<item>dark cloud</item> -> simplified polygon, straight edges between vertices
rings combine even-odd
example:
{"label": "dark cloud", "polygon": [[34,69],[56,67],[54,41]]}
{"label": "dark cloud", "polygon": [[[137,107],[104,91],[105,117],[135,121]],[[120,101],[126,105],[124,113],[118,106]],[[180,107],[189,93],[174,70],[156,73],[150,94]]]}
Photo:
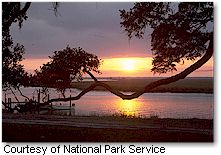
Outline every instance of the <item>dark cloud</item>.
{"label": "dark cloud", "polygon": [[150,44],[148,38],[143,40],[133,39],[129,42],[126,34],[120,26],[120,18],[119,9],[128,9],[132,7],[134,3],[60,3],[58,10],[58,16],[56,17],[53,12],[51,3],[32,3],[31,7],[28,11],[28,20],[23,25],[22,29],[18,30],[17,24],[12,27],[12,35],[15,41],[22,43],[27,48],[26,57],[46,57],[52,54],[53,51],[62,49],[69,45],[72,47],[76,47],[80,46],[89,52],[92,52],[100,57],[137,56],[148,56],[150,53]]}

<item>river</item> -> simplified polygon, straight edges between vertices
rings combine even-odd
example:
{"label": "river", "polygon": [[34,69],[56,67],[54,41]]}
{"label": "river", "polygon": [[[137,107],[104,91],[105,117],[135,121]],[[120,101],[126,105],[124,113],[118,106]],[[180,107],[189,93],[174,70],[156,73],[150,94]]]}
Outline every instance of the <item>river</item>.
{"label": "river", "polygon": [[[100,116],[105,115],[117,115],[143,117],[147,117],[172,118],[194,118],[209,119],[213,119],[214,113],[214,94],[192,93],[148,93],[144,94],[137,99],[129,100],[123,100],[107,91],[91,91],[78,100],[71,102],[75,104],[74,109],[75,115],[96,115]],[[27,96],[31,97],[33,96],[32,92],[37,88],[23,88],[22,91]],[[69,93],[73,96],[77,95],[80,91],[76,89],[71,89],[71,94],[68,90],[66,93],[69,97]],[[55,90],[50,89],[50,98],[59,97]],[[69,102],[58,102],[52,104],[62,106],[69,106]],[[10,92],[6,92],[7,96],[12,98],[12,101],[16,101]],[[18,94],[18,92],[15,92],[20,100],[25,100],[20,96]],[[38,96],[35,90],[34,97]],[[3,92],[3,93],[3,101],[5,97],[5,93]]]}

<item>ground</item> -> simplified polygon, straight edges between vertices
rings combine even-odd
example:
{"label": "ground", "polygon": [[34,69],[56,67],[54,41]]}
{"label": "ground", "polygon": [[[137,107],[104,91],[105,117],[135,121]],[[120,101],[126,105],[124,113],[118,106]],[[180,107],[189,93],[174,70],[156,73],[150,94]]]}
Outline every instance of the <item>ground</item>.
{"label": "ground", "polygon": [[178,119],[142,118],[127,118],[111,116],[66,116],[48,115],[26,114],[11,114],[3,113],[2,118],[2,141],[5,142],[213,142],[213,120],[201,119]]}

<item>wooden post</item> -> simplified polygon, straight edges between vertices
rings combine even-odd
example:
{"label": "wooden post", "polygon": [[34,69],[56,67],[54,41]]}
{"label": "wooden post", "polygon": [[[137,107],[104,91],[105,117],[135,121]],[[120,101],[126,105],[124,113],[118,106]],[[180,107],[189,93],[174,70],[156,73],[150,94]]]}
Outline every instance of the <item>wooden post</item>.
{"label": "wooden post", "polygon": [[47,96],[48,98],[48,102],[50,98],[50,97],[49,93]]}
{"label": "wooden post", "polygon": [[[52,105],[52,101],[50,104],[50,114],[52,114],[52,107],[53,109]],[[50,95],[48,93],[48,100],[50,100]]]}
{"label": "wooden post", "polygon": [[38,95],[38,103],[40,103],[40,90],[39,88]]}
{"label": "wooden post", "polygon": [[7,104],[7,96],[5,92],[5,104]]}
{"label": "wooden post", "polygon": [[[69,114],[71,117],[71,112],[72,112],[71,108],[72,104],[71,106],[71,99],[70,101],[70,110]],[[71,92],[70,94],[70,99],[71,97]],[[70,89],[70,91],[71,91],[71,90]]]}
{"label": "wooden post", "polygon": [[39,88],[38,97],[38,103],[37,107],[38,111],[38,115],[40,112],[40,90]]}
{"label": "wooden post", "polygon": [[37,110],[37,105],[36,100],[34,100],[35,108],[34,114]]}
{"label": "wooden post", "polygon": [[11,98],[9,98],[10,102],[10,108],[12,108]]}
{"label": "wooden post", "polygon": [[12,107],[11,104],[11,98],[8,98],[8,104],[10,108]]}
{"label": "wooden post", "polygon": [[73,105],[73,114],[75,117],[75,103],[73,103],[72,107]]}

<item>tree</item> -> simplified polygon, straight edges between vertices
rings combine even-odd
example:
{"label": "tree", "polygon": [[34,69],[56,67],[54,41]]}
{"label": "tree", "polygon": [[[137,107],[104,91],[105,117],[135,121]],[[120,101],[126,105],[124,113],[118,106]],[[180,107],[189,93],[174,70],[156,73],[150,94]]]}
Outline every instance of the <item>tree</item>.
{"label": "tree", "polygon": [[23,81],[24,83],[23,77],[27,77],[27,73],[25,71],[23,67],[24,66],[19,63],[22,61],[24,52],[25,50],[23,45],[18,44],[14,45],[13,40],[10,34],[10,28],[13,23],[17,23],[18,22],[20,29],[22,26],[23,21],[27,19],[26,13],[29,7],[30,7],[30,3],[25,3],[24,7],[22,7],[21,3],[13,2],[14,3],[7,2],[3,2],[2,5],[2,57],[2,78],[3,88],[8,88],[12,87],[17,88],[22,85]]}
{"label": "tree", "polygon": [[[200,57],[205,53],[209,53],[209,51],[212,56],[213,40],[213,3],[211,2],[180,3],[176,5],[169,3],[158,3],[149,2],[145,3],[135,3],[134,7],[130,11],[120,10],[121,14],[120,15],[122,19],[121,26],[125,28],[126,33],[130,39],[134,36],[138,38],[143,38],[144,34],[146,28],[149,27],[153,29],[151,43],[154,58],[152,63],[153,65],[152,71],[155,73],[164,73],[169,72],[176,71],[176,63],[184,63],[184,60],[195,60]],[[202,66],[198,65],[197,67],[192,69],[192,71]],[[204,63],[208,60],[204,58]]]}
{"label": "tree", "polygon": [[[31,6],[31,2],[22,3],[20,2],[2,2],[2,80],[3,88],[8,89],[8,88],[12,90],[12,88],[19,89],[20,86],[29,86],[30,82],[31,82],[30,79],[31,75],[30,75],[24,70],[24,66],[19,63],[24,59],[23,56],[25,50],[24,46],[18,43],[14,45],[14,43],[10,33],[10,28],[13,23],[18,23],[19,28],[21,28],[24,20],[27,20],[28,17],[26,13],[30,7]],[[57,8],[59,7],[59,3],[58,2],[54,2],[53,1],[52,6],[55,16],[57,15]]]}
{"label": "tree", "polygon": [[189,3],[185,2],[179,3],[162,3],[147,2],[145,3],[135,3],[134,7],[128,11],[120,10],[120,15],[122,19],[121,26],[124,27],[127,34],[130,39],[133,35],[138,38],[143,38],[145,30],[148,27],[153,29],[151,42],[152,50],[154,56],[152,64],[153,64],[153,68],[150,70],[156,73],[164,73],[169,72],[176,71],[176,63],[184,63],[185,60],[195,60],[200,57],[200,59],[180,73],[165,79],[164,79],[148,84],[143,91],[136,93],[128,98],[140,96],[143,93],[151,90],[156,87],[174,82],[184,78],[207,62],[211,58],[213,54],[213,2],[194,2]]}
{"label": "tree", "polygon": [[20,29],[22,26],[23,21],[27,19],[26,13],[31,3],[27,2],[22,7],[21,3],[17,2],[3,2],[2,5],[2,58],[2,82],[3,90],[6,89],[4,90],[10,89],[12,93],[13,93],[16,100],[18,101],[18,99],[14,93],[12,88],[17,89],[18,89],[22,96],[24,96],[23,95],[19,89],[20,86],[25,85],[29,76],[27,72],[24,70],[24,66],[19,63],[23,60],[23,55],[25,50],[24,46],[18,43],[14,45],[13,39],[12,38],[10,34],[10,28],[13,23],[18,23]]}
{"label": "tree", "polygon": [[53,87],[60,91],[63,95],[64,97],[65,90],[66,88],[70,88],[72,86],[70,85],[73,80],[82,80],[82,75],[86,73],[90,75],[96,82],[97,80],[93,75],[91,72],[92,71],[97,73],[101,73],[98,69],[101,63],[101,61],[96,55],[85,52],[82,48],[71,48],[68,46],[64,49],[60,51],[55,51],[53,56],[48,58],[52,59],[51,60],[40,68],[40,71],[36,70],[35,72],[36,74],[34,78],[35,78],[37,83],[43,87]]}
{"label": "tree", "polygon": [[[20,86],[30,86],[32,77],[32,75],[28,74],[24,69],[24,65],[21,65],[21,61],[24,59],[23,56],[25,50],[24,46],[18,43],[14,44],[13,40],[10,33],[10,28],[13,23],[18,23],[19,28],[21,28],[24,20],[27,20],[28,17],[26,13],[30,7],[31,6],[31,2],[22,3],[20,2],[2,2],[2,84],[3,90],[6,90],[10,89],[12,93],[13,93],[16,100],[18,101],[18,99],[13,91],[13,88],[18,90],[22,96],[28,99],[30,99],[28,97],[24,96],[20,90]],[[57,9],[59,5],[57,2],[54,2],[53,4],[52,2],[54,14],[57,15]]]}

